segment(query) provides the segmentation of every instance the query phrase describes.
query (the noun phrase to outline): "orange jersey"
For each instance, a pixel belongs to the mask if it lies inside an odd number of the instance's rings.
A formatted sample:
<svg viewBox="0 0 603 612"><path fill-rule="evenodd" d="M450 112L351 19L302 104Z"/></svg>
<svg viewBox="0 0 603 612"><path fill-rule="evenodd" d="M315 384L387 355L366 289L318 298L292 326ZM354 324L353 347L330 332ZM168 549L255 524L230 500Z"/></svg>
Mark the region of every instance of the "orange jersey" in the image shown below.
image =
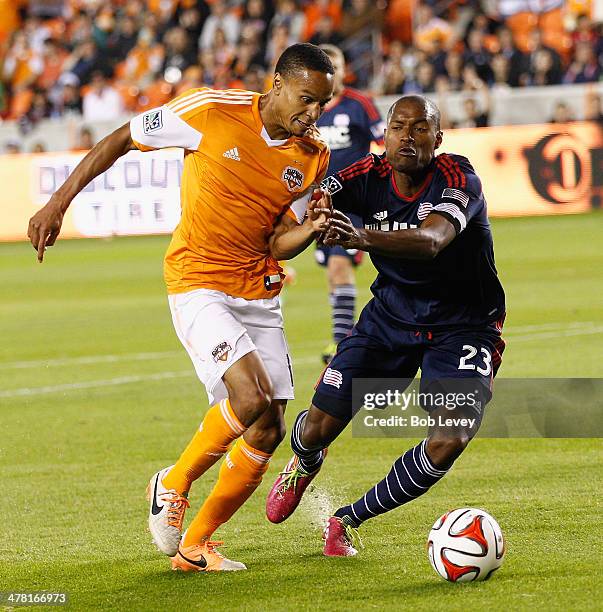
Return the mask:
<svg viewBox="0 0 603 612"><path fill-rule="evenodd" d="M271 140L263 125L259 111L260 94L241 90L216 90L202 88L189 90L165 105L137 116L130 123L132 138L136 146L143 151L166 147L183 147L185 151L181 188L182 215L165 257L164 274L169 293L180 293L200 288L215 289L232 296L254 299L273 297L281 290L282 269L270 253L268 239L282 214L288 214L300 222L313 188L323 177L328 166L329 152L325 143L312 137Z"/></svg>

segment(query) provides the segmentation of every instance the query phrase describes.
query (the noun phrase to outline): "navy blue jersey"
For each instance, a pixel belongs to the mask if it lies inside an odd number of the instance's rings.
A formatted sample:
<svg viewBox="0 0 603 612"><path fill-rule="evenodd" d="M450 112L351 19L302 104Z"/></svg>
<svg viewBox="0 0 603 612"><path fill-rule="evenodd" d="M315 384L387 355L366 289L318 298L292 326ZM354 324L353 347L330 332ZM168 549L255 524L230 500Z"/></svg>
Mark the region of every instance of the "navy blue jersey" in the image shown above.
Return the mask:
<svg viewBox="0 0 603 612"><path fill-rule="evenodd" d="M318 120L317 125L323 138L329 146L331 153L327 174L333 174L365 156L370 150L371 142L383 143L384 124L379 113L371 99L358 91L345 87L333 106L329 105Z"/></svg>
<svg viewBox="0 0 603 612"><path fill-rule="evenodd" d="M332 194L334 207L344 212L360 216L366 229L392 231L419 227L429 214L444 215L454 226L458 236L430 262L369 254L379 274L371 288L375 300L374 311L387 322L415 329L441 329L463 327L481 327L501 318L505 310L504 292L498 278L494 260L492 236L480 180L468 160L458 155L440 154L431 162L424 184L415 196L408 198L399 193L394 181L391 167L384 154L380 156L370 154L343 170L324 179L322 186Z"/></svg>

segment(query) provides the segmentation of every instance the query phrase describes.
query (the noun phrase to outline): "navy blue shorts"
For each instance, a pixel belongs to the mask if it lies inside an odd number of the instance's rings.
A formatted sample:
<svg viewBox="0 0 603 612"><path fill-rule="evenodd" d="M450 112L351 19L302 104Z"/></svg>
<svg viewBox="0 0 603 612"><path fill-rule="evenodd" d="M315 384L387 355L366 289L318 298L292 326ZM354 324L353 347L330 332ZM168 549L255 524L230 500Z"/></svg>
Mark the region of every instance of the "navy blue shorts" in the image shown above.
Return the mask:
<svg viewBox="0 0 603 612"><path fill-rule="evenodd" d="M363 251L352 249L347 250L340 246L329 247L324 245L317 245L315 252L315 257L318 264L327 267L329 258L333 255L342 256L348 258L354 267L358 266L361 262L364 255Z"/></svg>
<svg viewBox="0 0 603 612"><path fill-rule="evenodd" d="M441 380L470 379L481 383L483 405L491 399L493 379L500 365L505 344L501 336L502 322L493 323L482 328L461 329L438 331L391 329L384 335L381 321L368 321L362 317L352 334L341 341L334 357L322 374L316 386L312 404L333 417L349 422L361 406L354 406L352 398L352 380L360 378L388 378L411 379L421 370L421 392ZM378 327L371 330L371 323Z"/></svg>

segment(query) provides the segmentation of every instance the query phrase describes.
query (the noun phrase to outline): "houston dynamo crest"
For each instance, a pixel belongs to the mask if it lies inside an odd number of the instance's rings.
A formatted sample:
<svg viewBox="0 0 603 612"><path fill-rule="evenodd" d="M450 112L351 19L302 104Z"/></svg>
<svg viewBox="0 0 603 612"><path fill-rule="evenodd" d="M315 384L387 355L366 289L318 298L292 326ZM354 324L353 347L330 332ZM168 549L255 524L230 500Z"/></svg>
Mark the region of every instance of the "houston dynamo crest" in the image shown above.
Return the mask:
<svg viewBox="0 0 603 612"><path fill-rule="evenodd" d="M282 175L282 179L288 187L289 191L293 191L301 189L304 179L304 174L299 170L291 166L287 166L283 171Z"/></svg>

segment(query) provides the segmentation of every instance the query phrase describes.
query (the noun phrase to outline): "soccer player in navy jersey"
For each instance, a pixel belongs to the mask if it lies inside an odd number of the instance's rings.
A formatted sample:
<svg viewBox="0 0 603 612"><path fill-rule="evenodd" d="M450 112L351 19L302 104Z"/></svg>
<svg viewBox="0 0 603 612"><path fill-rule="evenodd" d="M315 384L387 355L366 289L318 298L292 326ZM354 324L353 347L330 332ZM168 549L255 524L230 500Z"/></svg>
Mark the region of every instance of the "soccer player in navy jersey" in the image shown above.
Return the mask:
<svg viewBox="0 0 603 612"><path fill-rule="evenodd" d="M329 146L331 153L327 175L332 175L368 154L372 143L383 146L384 123L372 100L360 92L348 87L344 87L345 63L344 55L338 47L331 45L321 45L321 49L329 56L335 69L333 98L317 122L322 137ZM327 268L327 273L332 322L332 341L323 349L322 358L326 364L331 360L336 350L337 344L351 332L354 322L356 291L354 268L360 263L363 252L357 249L347 249L340 245L328 246L321 242L315 252L317 262ZM352 214L350 219L357 225L361 225L361 219Z"/></svg>
<svg viewBox="0 0 603 612"><path fill-rule="evenodd" d="M371 288L373 297L363 310L351 335L342 340L335 355L318 382L310 408L298 415L290 437L294 456L277 479L267 499L267 517L273 522L282 522L295 510L306 488L319 471L329 444L340 434L360 407L352 403L353 378L413 378L421 368L421 392L437 391L444 382L468 383L478 392L479 400L472 405L447 407L425 406L435 422L424 440L397 459L384 479L353 503L339 508L329 520L325 532L325 556L349 556L357 553L353 545L355 531L366 519L388 512L420 496L444 476L478 430L504 348L501 333L505 312L505 296L495 268L492 237L481 182L467 159L456 154L434 154L442 142L439 109L423 96L402 96L389 110L383 156L370 155L323 181L323 188L330 192L334 209L325 242L368 252L379 274ZM440 417L460 417L466 420L450 428L440 424ZM364 228L354 228L347 214L360 214Z"/></svg>

